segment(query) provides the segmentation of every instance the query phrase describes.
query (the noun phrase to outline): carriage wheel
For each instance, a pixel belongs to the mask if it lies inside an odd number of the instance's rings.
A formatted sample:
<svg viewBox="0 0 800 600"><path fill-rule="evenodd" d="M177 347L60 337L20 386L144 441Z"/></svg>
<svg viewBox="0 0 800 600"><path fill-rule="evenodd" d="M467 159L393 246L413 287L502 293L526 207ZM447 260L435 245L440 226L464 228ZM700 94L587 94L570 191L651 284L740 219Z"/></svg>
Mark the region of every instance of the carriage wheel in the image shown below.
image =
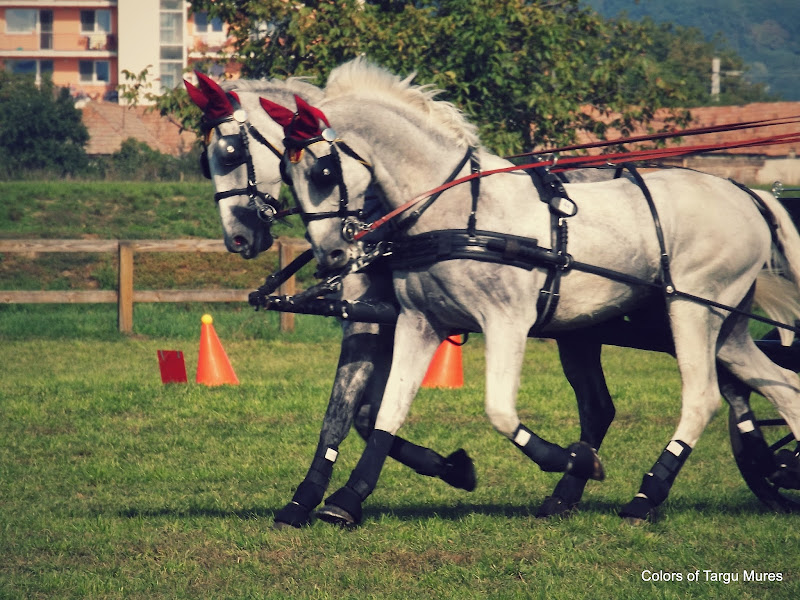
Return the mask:
<svg viewBox="0 0 800 600"><path fill-rule="evenodd" d="M800 511L800 491L779 486L770 479L772 469L764 467L765 462L778 462L779 453L796 452L794 437L784 419L780 418L757 419L753 422L763 437L763 441L756 443L752 436L744 436L739 430L734 410L729 411L729 433L734 457L737 465L747 485L760 501L776 512L787 512Z"/></svg>

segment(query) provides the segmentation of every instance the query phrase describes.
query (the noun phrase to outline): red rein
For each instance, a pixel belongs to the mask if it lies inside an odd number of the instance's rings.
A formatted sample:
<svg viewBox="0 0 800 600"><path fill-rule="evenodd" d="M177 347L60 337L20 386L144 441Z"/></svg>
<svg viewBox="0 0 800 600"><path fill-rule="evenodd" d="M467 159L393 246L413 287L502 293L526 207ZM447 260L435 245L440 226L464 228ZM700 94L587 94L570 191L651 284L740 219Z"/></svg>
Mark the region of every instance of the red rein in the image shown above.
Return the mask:
<svg viewBox="0 0 800 600"><path fill-rule="evenodd" d="M388 221L407 210L428 197L479 177L545 166L556 172L577 168L612 165L621 162L647 161L736 148L764 146L800 142L800 132L796 132L742 141L669 148L650 149L586 156L569 157L540 161L474 173L452 181L419 195L370 224L366 229L355 235L356 241L377 229ZM666 133L631 137L608 141L569 146L542 151L543 154L608 146L627 143L697 135L795 123L800 122L800 116L777 119L768 119L684 130ZM540 153L532 152L511 156L506 158L517 158Z"/></svg>

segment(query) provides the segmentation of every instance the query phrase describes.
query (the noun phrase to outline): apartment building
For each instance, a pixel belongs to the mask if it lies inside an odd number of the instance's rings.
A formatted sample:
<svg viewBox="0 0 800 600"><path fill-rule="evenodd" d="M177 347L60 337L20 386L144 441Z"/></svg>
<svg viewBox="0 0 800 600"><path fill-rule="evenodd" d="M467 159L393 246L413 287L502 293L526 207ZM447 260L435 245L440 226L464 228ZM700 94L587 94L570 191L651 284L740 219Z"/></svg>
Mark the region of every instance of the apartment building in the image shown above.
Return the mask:
<svg viewBox="0 0 800 600"><path fill-rule="evenodd" d="M125 72L138 74L147 68L149 76L149 91L158 93L181 84L184 70L192 61L215 53L225 47L227 42L227 27L203 14L190 14L188 3L183 0L0 0L0 63L7 71L34 75L38 80L47 73L57 86L68 87L77 99L118 101L117 86L126 82Z"/></svg>

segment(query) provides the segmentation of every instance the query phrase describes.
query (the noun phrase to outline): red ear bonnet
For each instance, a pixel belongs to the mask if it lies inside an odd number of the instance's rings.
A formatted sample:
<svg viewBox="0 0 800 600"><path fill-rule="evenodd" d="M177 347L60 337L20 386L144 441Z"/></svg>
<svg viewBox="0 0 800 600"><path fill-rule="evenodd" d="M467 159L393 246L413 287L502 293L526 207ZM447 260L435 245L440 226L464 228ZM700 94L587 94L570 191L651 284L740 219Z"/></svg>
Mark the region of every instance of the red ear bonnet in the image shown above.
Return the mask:
<svg viewBox="0 0 800 600"><path fill-rule="evenodd" d="M224 90L215 82L212 79L200 72L195 71L199 84L199 88L184 79L184 82L191 100L203 111L207 119L214 120L218 120L233 114L234 108Z"/></svg>
<svg viewBox="0 0 800 600"><path fill-rule="evenodd" d="M272 101L260 96L259 100L262 107L272 119L285 129L290 125L294 117L294 112Z"/></svg>
<svg viewBox="0 0 800 600"><path fill-rule="evenodd" d="M330 127L327 117L318 109L311 105L295 94L295 100L297 107L296 113L265 98L260 98L260 103L269 116L284 128L285 138L302 141L322 135L322 129L320 122L326 127Z"/></svg>

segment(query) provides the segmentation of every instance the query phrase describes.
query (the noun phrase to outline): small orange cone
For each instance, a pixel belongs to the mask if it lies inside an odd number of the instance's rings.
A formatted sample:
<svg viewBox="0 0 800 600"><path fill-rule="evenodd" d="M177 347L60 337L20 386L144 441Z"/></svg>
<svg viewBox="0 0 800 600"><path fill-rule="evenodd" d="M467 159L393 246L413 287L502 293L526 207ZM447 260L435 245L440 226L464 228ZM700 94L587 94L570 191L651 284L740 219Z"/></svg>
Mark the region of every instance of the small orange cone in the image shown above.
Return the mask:
<svg viewBox="0 0 800 600"><path fill-rule="evenodd" d="M204 314L201 319L202 325L196 378L196 382L204 385L213 386L228 384L238 385L239 381L234 371L222 345L214 329L212 315Z"/></svg>
<svg viewBox="0 0 800 600"><path fill-rule="evenodd" d="M461 335L450 336L442 342L436 351L421 385L426 388L461 388L463 384L463 370L461 345L462 341Z"/></svg>

